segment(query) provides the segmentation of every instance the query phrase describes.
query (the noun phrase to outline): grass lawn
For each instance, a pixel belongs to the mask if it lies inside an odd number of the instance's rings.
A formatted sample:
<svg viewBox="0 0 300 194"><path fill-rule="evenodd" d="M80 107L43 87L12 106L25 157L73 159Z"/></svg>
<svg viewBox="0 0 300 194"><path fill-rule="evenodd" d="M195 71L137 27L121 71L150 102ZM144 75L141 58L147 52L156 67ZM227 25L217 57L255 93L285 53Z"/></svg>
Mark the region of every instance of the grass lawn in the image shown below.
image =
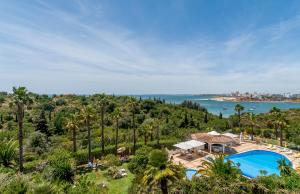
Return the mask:
<svg viewBox="0 0 300 194"><path fill-rule="evenodd" d="M131 185L131 183L134 177L134 175L128 171L127 164L128 163L126 163L119 167L119 169L122 168L126 169L128 174L127 176L120 179L110 179L107 177L105 175L106 170L102 171L101 170L89 172L86 174L90 180L94 181L98 184L105 183L103 184L107 185L108 190L108 194L127 194L128 189Z"/></svg>

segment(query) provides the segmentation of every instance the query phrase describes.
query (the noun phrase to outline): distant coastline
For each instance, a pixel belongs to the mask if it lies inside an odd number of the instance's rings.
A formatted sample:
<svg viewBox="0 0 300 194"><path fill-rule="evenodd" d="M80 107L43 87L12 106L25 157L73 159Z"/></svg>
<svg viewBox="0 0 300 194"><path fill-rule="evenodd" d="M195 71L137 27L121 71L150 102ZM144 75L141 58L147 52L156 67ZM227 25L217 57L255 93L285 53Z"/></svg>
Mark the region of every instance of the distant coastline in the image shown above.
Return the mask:
<svg viewBox="0 0 300 194"><path fill-rule="evenodd" d="M249 98L242 97L226 96L214 96L216 97L212 97L211 100L221 102L225 101L226 102L270 102L274 103L287 102L291 102L300 103L300 99L286 99L280 100L276 99L267 99Z"/></svg>

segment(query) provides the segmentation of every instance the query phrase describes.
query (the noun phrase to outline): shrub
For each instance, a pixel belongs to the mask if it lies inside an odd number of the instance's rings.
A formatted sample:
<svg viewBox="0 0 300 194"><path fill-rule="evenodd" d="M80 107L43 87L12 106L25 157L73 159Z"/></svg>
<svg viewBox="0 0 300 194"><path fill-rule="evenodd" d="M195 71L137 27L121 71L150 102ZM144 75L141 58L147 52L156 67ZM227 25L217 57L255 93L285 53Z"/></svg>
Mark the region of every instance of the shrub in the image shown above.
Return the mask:
<svg viewBox="0 0 300 194"><path fill-rule="evenodd" d="M153 165L151 166L159 167L159 168L167 163L168 157L167 153L165 152L167 151L159 150L152 150L150 154L149 155L149 164Z"/></svg>
<svg viewBox="0 0 300 194"><path fill-rule="evenodd" d="M4 194L23 194L27 193L27 192L29 188L27 177L25 177L22 175L17 175L12 177L11 177L8 179L6 181L3 185L1 189L1 192Z"/></svg>
<svg viewBox="0 0 300 194"><path fill-rule="evenodd" d="M57 152L52 154L51 158L49 159L50 169L50 174L53 179L66 181L71 182L73 181L74 173L73 169L72 168L72 160L70 154L64 150L58 150Z"/></svg>
<svg viewBox="0 0 300 194"><path fill-rule="evenodd" d="M133 159L129 162L128 167L129 171L136 174L142 173L145 169L148 163L149 157L148 158L149 152L150 152L152 148L150 147L145 146L137 150L136 154Z"/></svg>
<svg viewBox="0 0 300 194"><path fill-rule="evenodd" d="M17 147L15 142L13 141L4 141L0 142L0 164L5 165L3 166L8 167L12 165L12 161L13 161L16 155L16 147Z"/></svg>
<svg viewBox="0 0 300 194"><path fill-rule="evenodd" d="M117 179L122 178L121 173L120 175L118 168L116 166L112 166L108 168L106 174L108 176L113 179Z"/></svg>
<svg viewBox="0 0 300 194"><path fill-rule="evenodd" d="M155 148L159 148L163 147L172 148L174 144L175 144L179 141L176 139L168 139L164 140L161 140L159 145L158 146L156 141L149 142L148 145L150 147ZM88 162L88 151L86 150L79 150L75 155L76 165L85 164ZM113 145L109 145L105 147L105 151L104 153L105 155L110 154L114 154L115 152L115 146ZM99 158L101 157L101 152L100 148L96 148L92 150L92 157ZM137 149L141 148L144 144L143 142L138 142L136 145ZM119 147L126 147L126 145L124 144L120 144Z"/></svg>
<svg viewBox="0 0 300 194"><path fill-rule="evenodd" d="M33 150L35 152L39 155L43 154L46 150L47 148L46 135L38 131L36 132L34 132L29 139L29 145Z"/></svg>
<svg viewBox="0 0 300 194"><path fill-rule="evenodd" d="M88 176L83 176L77 181L76 181L73 187L69 187L67 191L68 194L84 194L82 193L89 194L97 194L101 193L102 194L106 194L107 192L107 191L104 187L100 187L100 185L96 185L95 182L89 181L87 177Z"/></svg>
<svg viewBox="0 0 300 194"><path fill-rule="evenodd" d="M41 183L39 184L35 184L32 189L31 193L34 194L57 194L58 192L57 188L52 184L50 183Z"/></svg>
<svg viewBox="0 0 300 194"><path fill-rule="evenodd" d="M102 161L103 161L104 168L105 167L107 168L113 166L117 166L121 165L120 161L119 161L118 157L112 154L109 154L105 156Z"/></svg>

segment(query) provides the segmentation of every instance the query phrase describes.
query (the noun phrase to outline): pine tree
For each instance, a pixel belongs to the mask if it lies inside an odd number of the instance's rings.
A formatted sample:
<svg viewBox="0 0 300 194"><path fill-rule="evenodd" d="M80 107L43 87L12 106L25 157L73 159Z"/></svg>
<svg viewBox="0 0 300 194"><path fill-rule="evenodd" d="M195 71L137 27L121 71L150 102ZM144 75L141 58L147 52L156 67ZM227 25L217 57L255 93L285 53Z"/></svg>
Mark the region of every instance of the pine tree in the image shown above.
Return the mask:
<svg viewBox="0 0 300 194"><path fill-rule="evenodd" d="M204 121L206 123L208 123L208 112L207 111L205 112Z"/></svg>
<svg viewBox="0 0 300 194"><path fill-rule="evenodd" d="M51 135L48 124L47 123L46 117L45 115L45 111L42 111L40 115L40 116L36 122L36 131L40 131L40 132L45 134L47 139L48 142L48 137Z"/></svg>

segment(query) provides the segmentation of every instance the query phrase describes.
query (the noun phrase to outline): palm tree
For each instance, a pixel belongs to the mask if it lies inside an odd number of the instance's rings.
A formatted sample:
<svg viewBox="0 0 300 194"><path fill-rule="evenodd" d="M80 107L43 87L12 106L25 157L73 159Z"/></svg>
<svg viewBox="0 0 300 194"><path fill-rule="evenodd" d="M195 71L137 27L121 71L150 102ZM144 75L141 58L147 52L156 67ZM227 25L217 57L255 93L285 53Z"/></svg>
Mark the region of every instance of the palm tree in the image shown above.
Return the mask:
<svg viewBox="0 0 300 194"><path fill-rule="evenodd" d="M88 105L89 106L84 106L81 111L80 117L81 119L81 121L85 126L88 132L88 156L89 162L92 162L91 147L91 122L95 120L95 111L92 106Z"/></svg>
<svg viewBox="0 0 300 194"><path fill-rule="evenodd" d="M253 113L248 113L244 115L246 116L241 118L241 122L245 124L242 124L248 126L251 128L251 139L253 142L254 138L254 127L259 127L256 122L256 115Z"/></svg>
<svg viewBox="0 0 300 194"><path fill-rule="evenodd" d="M25 87L17 87L19 88L13 87L13 102L17 109L17 118L19 130L18 136L19 144L19 171L22 172L23 170L23 121L25 108L28 104L32 102L32 99L31 99L27 90Z"/></svg>
<svg viewBox="0 0 300 194"><path fill-rule="evenodd" d="M240 170L238 169L238 165L234 165L230 160L225 160L225 159L224 155L220 155L215 158L216 159L208 158L208 161L204 161L200 167L199 171L197 172L205 176L217 176L226 177L228 176L233 177L238 177L236 176L240 175Z"/></svg>
<svg viewBox="0 0 300 194"><path fill-rule="evenodd" d="M132 121L133 137L133 154L135 154L136 146L136 133L135 118L135 112L136 114L138 104L134 98L130 98L129 100L129 104L128 104L130 111L132 114Z"/></svg>
<svg viewBox="0 0 300 194"><path fill-rule="evenodd" d="M7 142L3 141L0 142L0 164L3 164L4 167L10 167L12 165L12 161L14 160L16 153L16 147L17 147L15 142L11 140Z"/></svg>
<svg viewBox="0 0 300 194"><path fill-rule="evenodd" d="M283 146L283 131L287 126L287 122L283 117L282 115L279 119L278 117L278 120L275 121L276 125L276 127L277 125L280 131L280 146Z"/></svg>
<svg viewBox="0 0 300 194"><path fill-rule="evenodd" d="M278 140L279 133L278 132L279 126L276 124L278 124L277 121L281 116L281 110L279 108L273 107L270 111L271 116L273 124L275 131L276 140Z"/></svg>
<svg viewBox="0 0 300 194"><path fill-rule="evenodd" d="M292 173L293 168L292 167L291 163L284 159L280 160L277 161L278 165L278 169L280 170L280 175L285 176L290 176Z"/></svg>
<svg viewBox="0 0 300 194"><path fill-rule="evenodd" d="M119 125L119 119L121 116L121 110L119 108L115 108L115 109L112 114L112 116L114 119L116 123L116 129L115 133L116 131L115 138L115 153L117 156L118 148L118 141Z"/></svg>
<svg viewBox="0 0 300 194"><path fill-rule="evenodd" d="M49 116L48 114L49 120L50 122L52 119L52 113L55 109L55 106L53 102L52 101L48 101L50 102L45 103L43 108L44 108L45 111L48 111Z"/></svg>
<svg viewBox="0 0 300 194"><path fill-rule="evenodd" d="M236 113L237 111L239 122L239 128L241 128L241 113L244 109L244 107L242 105L238 104L236 104L235 109Z"/></svg>
<svg viewBox="0 0 300 194"><path fill-rule="evenodd" d="M180 165L176 165L171 162L168 162L167 154L164 152L160 150L154 150L150 153L149 160L149 164L143 175L142 180L142 185L152 191L156 188L160 188L162 193L164 194L168 194L169 186L171 184L183 179L184 175L184 168Z"/></svg>
<svg viewBox="0 0 300 194"><path fill-rule="evenodd" d="M100 119L101 118L100 122L101 126L101 148L102 156L104 155L105 149L104 133L104 121L105 109L108 103L105 97L106 96L102 96L102 98L99 102L99 104L98 102L100 109L101 115Z"/></svg>
<svg viewBox="0 0 300 194"><path fill-rule="evenodd" d="M2 105L5 101L5 97L4 96L0 96L0 107L1 109ZM0 112L0 125L3 121L3 116Z"/></svg>
<svg viewBox="0 0 300 194"><path fill-rule="evenodd" d="M147 145L148 137L152 135L152 130L150 125L144 122L139 128L139 135L143 136L144 138L144 145Z"/></svg>
<svg viewBox="0 0 300 194"><path fill-rule="evenodd" d="M66 128L70 131L72 131L72 135L73 147L73 152L76 153L77 149L76 141L77 141L76 139L77 135L77 131L79 128L80 123L79 122L79 118L78 120L79 115L78 114L74 114L69 117L71 118L68 118L66 124Z"/></svg>

